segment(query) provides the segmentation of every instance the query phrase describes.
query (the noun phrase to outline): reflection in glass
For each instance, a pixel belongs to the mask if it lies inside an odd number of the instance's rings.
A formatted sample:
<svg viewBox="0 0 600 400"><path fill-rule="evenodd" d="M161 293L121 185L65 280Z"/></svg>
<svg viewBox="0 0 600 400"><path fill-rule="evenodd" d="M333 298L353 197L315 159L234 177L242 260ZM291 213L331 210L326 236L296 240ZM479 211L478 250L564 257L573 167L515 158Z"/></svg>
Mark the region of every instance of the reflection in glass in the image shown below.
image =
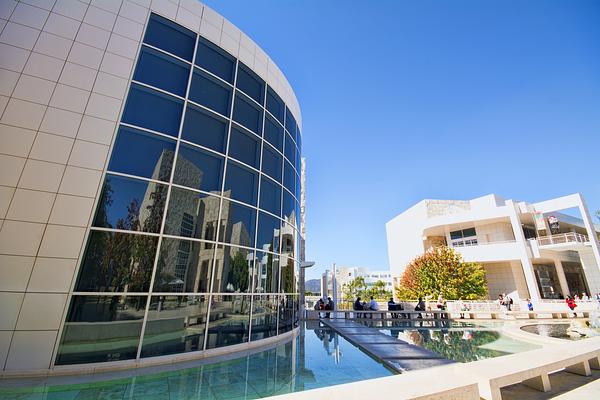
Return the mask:
<svg viewBox="0 0 600 400"><path fill-rule="evenodd" d="M280 292L285 293L296 293L295 267L295 261L289 256L282 254L280 259L281 281Z"/></svg>
<svg viewBox="0 0 600 400"><path fill-rule="evenodd" d="M282 256L287 254L290 258L295 256L295 251L297 247L297 232L290 223L283 222L281 230L281 250Z"/></svg>
<svg viewBox="0 0 600 400"><path fill-rule="evenodd" d="M274 119L269 116L267 116L265 121L264 138L272 145L280 151L283 152L283 143L284 131L282 126L277 123Z"/></svg>
<svg viewBox="0 0 600 400"><path fill-rule="evenodd" d="M262 109L257 105L253 103L243 95L238 92L237 91L234 105L233 120L257 134L262 136Z"/></svg>
<svg viewBox="0 0 600 400"><path fill-rule="evenodd" d="M277 313L278 299L276 295L260 295L258 296L254 296L252 310L252 318L251 341L267 338L276 335L277 331Z"/></svg>
<svg viewBox="0 0 600 400"><path fill-rule="evenodd" d="M67 316L56 361L56 365L103 362L135 359L147 300L147 296L73 296L71 302Z"/></svg>
<svg viewBox="0 0 600 400"><path fill-rule="evenodd" d="M298 304L297 295L282 295L280 298L279 311L279 315L278 334L282 334L291 330L298 325Z"/></svg>
<svg viewBox="0 0 600 400"><path fill-rule="evenodd" d="M129 93L123 113L122 118L122 122L127 123L163 133L177 138L183 109L183 102L175 97L167 95L163 93L140 85L132 84Z"/></svg>
<svg viewBox="0 0 600 400"><path fill-rule="evenodd" d="M260 193L260 200L259 204L260 208L278 216L280 216L281 212L281 186L267 178L263 175L261 182Z"/></svg>
<svg viewBox="0 0 600 400"><path fill-rule="evenodd" d="M283 157L269 146L265 143L263 143L262 168L262 172L268 175L275 180L280 183L282 182L282 163Z"/></svg>
<svg viewBox="0 0 600 400"><path fill-rule="evenodd" d="M173 162L173 157L175 150L175 141L150 133L128 127L122 126L119 129L108 168L109 171L119 172L132 175L164 181L169 181Z"/></svg>
<svg viewBox="0 0 600 400"><path fill-rule="evenodd" d="M107 174L103 186L93 225L99 227L158 233L161 226L168 186L146 181Z"/></svg>
<svg viewBox="0 0 600 400"><path fill-rule="evenodd" d="M167 212L164 233L171 235L201 239L214 241L216 238L216 229L218 225L220 198L176 187L172 187L169 204Z"/></svg>
<svg viewBox="0 0 600 400"><path fill-rule="evenodd" d="M254 244L256 214L256 210L252 208L224 199L223 200L221 215L221 224L219 236L219 241L253 248Z"/></svg>
<svg viewBox="0 0 600 400"><path fill-rule="evenodd" d="M208 333L207 349L243 343L248 341L248 333L251 296L247 295L213 295L210 312L210 317Z"/></svg>
<svg viewBox="0 0 600 400"><path fill-rule="evenodd" d="M216 252L216 259L214 268L213 287L213 292L232 293L246 293L250 291L251 287L251 279L253 272L254 252L248 249L230 246L218 245Z"/></svg>
<svg viewBox="0 0 600 400"><path fill-rule="evenodd" d="M292 166L289 162L285 161L284 164L284 178L283 183L286 188L293 194L295 195L295 181L296 175L295 177L295 172Z"/></svg>
<svg viewBox="0 0 600 400"><path fill-rule="evenodd" d="M259 213L259 220L257 242L256 248L258 248L266 251L279 252L280 230L281 220L261 211Z"/></svg>
<svg viewBox="0 0 600 400"><path fill-rule="evenodd" d="M154 284L154 292L184 292L188 293L205 292L209 291L211 269L214 252L214 245L206 243L194 241L169 238L163 238L161 245Z"/></svg>
<svg viewBox="0 0 600 400"><path fill-rule="evenodd" d="M225 116L229 116L230 105L231 101L231 93L232 89L228 86L215 78L203 72L196 68L194 68L191 85L189 92L189 99L197 103L207 107Z"/></svg>
<svg viewBox="0 0 600 400"><path fill-rule="evenodd" d="M289 109L289 108L286 107L286 114L285 127L288 132L293 136L295 136L296 128L296 121Z"/></svg>
<svg viewBox="0 0 600 400"><path fill-rule="evenodd" d="M173 183L209 192L220 192L224 166L224 158L218 155L196 147L184 144L181 144L179 149Z"/></svg>
<svg viewBox="0 0 600 400"><path fill-rule="evenodd" d="M145 46L142 46L133 79L140 82L153 86L178 95L184 98L187 87L190 67L183 62L165 54Z"/></svg>
<svg viewBox="0 0 600 400"><path fill-rule="evenodd" d="M227 121L208 111L190 104L187 108L185 118L182 134L182 139L189 141L222 153L224 153L227 139L228 124Z"/></svg>
<svg viewBox="0 0 600 400"><path fill-rule="evenodd" d="M281 99L275 92L271 87L268 87L267 93L266 106L267 110L276 118L283 124L284 121L285 107Z"/></svg>
<svg viewBox="0 0 600 400"><path fill-rule="evenodd" d="M158 238L146 235L115 232L97 231L92 230L88 238L88 241L75 290L82 292L148 292L155 257Z"/></svg>
<svg viewBox="0 0 600 400"><path fill-rule="evenodd" d="M251 205L256 206L257 202L258 182L258 177L256 172L242 165L231 160L228 161L223 195L246 203Z"/></svg>
<svg viewBox="0 0 600 400"><path fill-rule="evenodd" d="M296 149L294 142L293 142L289 133L286 133L285 138L284 154L287 159L289 160L292 165L294 165L295 161L295 157Z"/></svg>
<svg viewBox="0 0 600 400"><path fill-rule="evenodd" d="M233 83L234 71L234 66L235 60L229 54L202 37L199 37L195 63L199 66L213 73L229 83Z"/></svg>
<svg viewBox="0 0 600 400"><path fill-rule="evenodd" d="M263 105L264 93L264 81L257 75L242 63L240 62L238 65L238 71L236 81L236 87L242 91L261 105Z"/></svg>
<svg viewBox="0 0 600 400"><path fill-rule="evenodd" d="M203 350L207 315L208 295L195 295L193 296L152 296L143 340L141 356L147 357Z"/></svg>
<svg viewBox="0 0 600 400"><path fill-rule="evenodd" d="M165 18L152 13L150 18L144 39L144 42L169 52L182 58L191 61L193 54L196 35L191 31Z"/></svg>
<svg viewBox="0 0 600 400"><path fill-rule="evenodd" d="M297 218L298 218L296 209L297 203L295 199L288 191L284 190L283 193L283 217L284 221L295 226L298 226L297 222Z"/></svg>
<svg viewBox="0 0 600 400"><path fill-rule="evenodd" d="M234 126L231 131L228 151L230 156L251 166L257 169L259 168L260 156L260 138L248 132Z"/></svg>
<svg viewBox="0 0 600 400"><path fill-rule="evenodd" d="M255 272L254 293L277 293L279 290L279 256L275 254L259 251L257 254L255 268Z"/></svg>

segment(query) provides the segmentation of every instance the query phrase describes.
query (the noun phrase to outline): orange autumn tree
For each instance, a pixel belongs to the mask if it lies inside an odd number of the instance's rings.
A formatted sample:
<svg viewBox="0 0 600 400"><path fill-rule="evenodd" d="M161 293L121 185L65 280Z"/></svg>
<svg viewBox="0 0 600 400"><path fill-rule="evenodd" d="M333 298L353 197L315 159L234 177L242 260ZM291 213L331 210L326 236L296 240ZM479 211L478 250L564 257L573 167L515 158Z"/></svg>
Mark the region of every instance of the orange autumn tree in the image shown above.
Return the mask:
<svg viewBox="0 0 600 400"><path fill-rule="evenodd" d="M487 294L487 284L483 266L477 263L464 262L461 256L452 249L447 247L438 247L430 250L410 262L406 268L400 280L400 285L396 290L396 294L399 299L416 299L430 294L435 300L440 292L445 299L452 300L462 299L467 300L473 300L485 298Z"/></svg>

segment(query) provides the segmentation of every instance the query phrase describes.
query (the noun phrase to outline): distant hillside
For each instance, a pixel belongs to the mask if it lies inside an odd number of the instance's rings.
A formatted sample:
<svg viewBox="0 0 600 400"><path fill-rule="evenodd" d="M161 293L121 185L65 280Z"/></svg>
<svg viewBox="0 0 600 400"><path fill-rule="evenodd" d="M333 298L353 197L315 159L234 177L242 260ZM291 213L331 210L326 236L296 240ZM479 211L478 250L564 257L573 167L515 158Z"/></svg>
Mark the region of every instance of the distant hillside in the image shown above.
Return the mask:
<svg viewBox="0 0 600 400"><path fill-rule="evenodd" d="M318 279L312 279L305 281L305 290L308 291L315 293L319 293L320 295L321 285L321 281Z"/></svg>

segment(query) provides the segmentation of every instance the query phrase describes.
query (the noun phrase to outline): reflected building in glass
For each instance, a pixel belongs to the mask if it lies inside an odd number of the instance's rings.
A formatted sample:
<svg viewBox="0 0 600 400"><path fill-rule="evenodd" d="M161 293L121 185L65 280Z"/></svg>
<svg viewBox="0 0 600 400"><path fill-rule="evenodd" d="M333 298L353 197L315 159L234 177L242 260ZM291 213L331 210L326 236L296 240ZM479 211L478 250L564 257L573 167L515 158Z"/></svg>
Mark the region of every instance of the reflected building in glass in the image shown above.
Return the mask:
<svg viewBox="0 0 600 400"><path fill-rule="evenodd" d="M133 21L131 13L105 9L115 16L115 26L107 33L117 44L130 46L130 72L121 72L117 57L120 47L109 44L95 75L114 84L102 87L102 95L115 99L113 106L119 110L110 126L108 119L95 115L97 125L109 125L105 163L99 168L96 195L90 196L87 225L81 225L81 244L66 286L62 308L56 312L56 328L46 329L51 335L33 338L45 351L29 354L22 341L6 348L5 370L40 370L78 364L124 362L138 363L152 357L198 352L203 356L213 349L236 345L231 351L277 336L283 338L298 326L298 276L300 261L301 134L300 111L295 95L284 76L263 51L235 27L203 4L191 1L177 6L165 1L140 9ZM80 131L97 129L83 123L77 138L93 136ZM110 91L118 90L116 76L120 74L121 96ZM18 322L7 331L20 331ZM20 357L27 361L16 363L10 360ZM104 7L92 1L90 8ZM86 63L73 58L72 64ZM49 13L61 15L59 8Z"/></svg>

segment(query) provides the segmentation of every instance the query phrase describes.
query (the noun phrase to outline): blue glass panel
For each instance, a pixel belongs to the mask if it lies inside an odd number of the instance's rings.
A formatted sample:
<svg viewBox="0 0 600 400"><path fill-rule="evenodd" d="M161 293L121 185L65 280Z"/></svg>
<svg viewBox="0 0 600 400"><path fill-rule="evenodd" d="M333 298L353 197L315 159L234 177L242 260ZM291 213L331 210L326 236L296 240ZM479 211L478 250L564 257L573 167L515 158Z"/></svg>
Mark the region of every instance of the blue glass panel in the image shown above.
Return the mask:
<svg viewBox="0 0 600 400"><path fill-rule="evenodd" d="M257 248L259 249L276 252L280 251L278 248L279 242L281 220L263 212L259 212L257 244Z"/></svg>
<svg viewBox="0 0 600 400"><path fill-rule="evenodd" d="M256 206L257 200L258 178L257 174L253 171L231 160L228 161L225 183L224 195L251 205Z"/></svg>
<svg viewBox="0 0 600 400"><path fill-rule="evenodd" d="M139 58L134 75L133 79L181 96L185 96L189 76L190 66L175 58L150 48L143 46Z"/></svg>
<svg viewBox="0 0 600 400"><path fill-rule="evenodd" d="M233 345L241 343L248 342L249 336L250 296L212 294L211 306L221 311L218 318L210 318L208 324L208 335L206 348L208 349ZM243 249L226 248L221 256L216 256L222 258L220 265L230 268L236 259L240 260L250 251ZM227 291L232 292L247 292L232 284ZM227 279L229 275L228 274L223 277L221 288L227 289L229 283Z"/></svg>
<svg viewBox="0 0 600 400"><path fill-rule="evenodd" d="M259 169L260 153L260 145L259 138L252 134L236 127L232 127L229 145L229 156L245 163L255 168Z"/></svg>
<svg viewBox="0 0 600 400"><path fill-rule="evenodd" d="M296 201L294 197L288 192L284 190L283 193L283 218L291 224L295 224L296 218Z"/></svg>
<svg viewBox="0 0 600 400"><path fill-rule="evenodd" d="M250 97L263 106L264 96L264 88L265 86L264 81L247 67L240 62L238 65L238 70L236 82L236 87L241 90Z"/></svg>
<svg viewBox="0 0 600 400"><path fill-rule="evenodd" d="M251 289L251 279L254 261L254 254L253 250L237 247L225 245L218 245L216 254L215 271L213 281L213 293L223 292L248 293ZM226 296L219 295L213 295L212 307L211 310L223 310L224 314L220 317L214 319L224 324L229 328L231 324L235 324L239 322L236 310L247 309L249 305L244 303L249 302L250 297L246 297L236 300L235 305L232 310L223 308L219 300ZM226 329L221 331L221 335L226 335L233 330Z"/></svg>
<svg viewBox="0 0 600 400"><path fill-rule="evenodd" d="M295 135L296 127L296 123L295 119L288 108L286 106L286 117L285 126L288 132L289 132L293 135Z"/></svg>
<svg viewBox="0 0 600 400"><path fill-rule="evenodd" d="M220 192L224 165L224 158L220 156L186 144L181 144L177 158L174 177L174 183L209 192Z"/></svg>
<svg viewBox="0 0 600 400"><path fill-rule="evenodd" d="M256 255L256 261L255 265L256 275L255 292L260 293L274 293L279 291L279 256L270 253L258 251ZM274 237L273 244L267 242L265 247L279 249L278 241L278 237Z"/></svg>
<svg viewBox="0 0 600 400"><path fill-rule="evenodd" d="M283 143L284 131L282 126L277 123L274 119L267 115L265 122L264 137L267 141L280 151L283 152Z"/></svg>
<svg viewBox="0 0 600 400"><path fill-rule="evenodd" d="M262 133L262 109L237 92L236 96L233 115L233 120L234 120L259 135Z"/></svg>
<svg viewBox="0 0 600 400"><path fill-rule="evenodd" d="M107 174L103 186L101 197L97 209L93 225L98 227L113 228L124 230L140 231L157 233L160 231L167 193L167 185Z"/></svg>
<svg viewBox="0 0 600 400"><path fill-rule="evenodd" d="M191 62L193 55L194 47L196 38L196 34L189 30L173 22L155 14L151 14L150 18L144 39L144 42L151 45L169 52Z"/></svg>
<svg viewBox="0 0 600 400"><path fill-rule="evenodd" d="M171 235L194 238L213 241L216 240L216 230L218 223L218 212L220 204L220 198L216 196L212 196L194 191L172 186L166 218L164 232Z"/></svg>
<svg viewBox="0 0 600 400"><path fill-rule="evenodd" d="M296 195L300 200L301 192L301 182L300 177L297 173L295 176L295 191Z"/></svg>
<svg viewBox="0 0 600 400"><path fill-rule="evenodd" d="M122 119L123 122L142 127L177 137L178 133L183 109L183 102L176 98L157 91L136 84L132 84L130 89Z"/></svg>
<svg viewBox="0 0 600 400"><path fill-rule="evenodd" d="M201 37L198 43L198 47L196 55L195 63L199 66L218 76L229 83L233 83L235 59L233 57L223 50Z"/></svg>
<svg viewBox="0 0 600 400"><path fill-rule="evenodd" d="M269 145L263 143L262 168L262 172L268 175L274 179L278 182L282 182L282 161L283 157L269 146Z"/></svg>
<svg viewBox="0 0 600 400"><path fill-rule="evenodd" d="M221 229L219 233L219 241L249 247L254 247L254 241L256 222L256 210L252 208L224 199L221 212Z"/></svg>
<svg viewBox="0 0 600 400"><path fill-rule="evenodd" d="M284 182L283 180L284 185L288 190L294 194L295 194L295 173L291 165L291 164L287 162L288 161L284 162Z"/></svg>
<svg viewBox="0 0 600 400"><path fill-rule="evenodd" d="M290 134L286 132L285 139L284 154L287 159L293 164L295 163L295 155L296 151L295 144L292 140Z"/></svg>
<svg viewBox="0 0 600 400"><path fill-rule="evenodd" d="M261 183L260 194L260 203L259 207L276 215L279 216L281 215L281 186L278 184L263 176Z"/></svg>
<svg viewBox="0 0 600 400"><path fill-rule="evenodd" d="M229 116L231 97L231 88L216 79L197 69L194 69L191 86L189 94L189 99L220 113L221 115Z"/></svg>
<svg viewBox="0 0 600 400"><path fill-rule="evenodd" d="M283 124L284 122L285 109L283 101L281 99L275 92L271 87L268 87L267 92L266 107L269 112Z"/></svg>
<svg viewBox="0 0 600 400"><path fill-rule="evenodd" d="M296 132L296 143L298 148L301 149L302 147L302 137L301 132L299 127L297 127Z"/></svg>
<svg viewBox="0 0 600 400"><path fill-rule="evenodd" d="M120 126L108 168L109 171L119 172L164 181L168 181L170 177L175 147L175 142L164 137L128 127Z"/></svg>
<svg viewBox="0 0 600 400"><path fill-rule="evenodd" d="M214 245L210 243L177 239L165 237L162 241L157 264L157 269L154 282L154 291L159 292L191 292L196 293L209 291L212 266L212 262L214 254Z"/></svg>
<svg viewBox="0 0 600 400"><path fill-rule="evenodd" d="M214 114L193 105L188 105L185 115L182 134L182 138L189 141L206 147L224 154L226 145L227 137L228 125L227 121Z"/></svg>

